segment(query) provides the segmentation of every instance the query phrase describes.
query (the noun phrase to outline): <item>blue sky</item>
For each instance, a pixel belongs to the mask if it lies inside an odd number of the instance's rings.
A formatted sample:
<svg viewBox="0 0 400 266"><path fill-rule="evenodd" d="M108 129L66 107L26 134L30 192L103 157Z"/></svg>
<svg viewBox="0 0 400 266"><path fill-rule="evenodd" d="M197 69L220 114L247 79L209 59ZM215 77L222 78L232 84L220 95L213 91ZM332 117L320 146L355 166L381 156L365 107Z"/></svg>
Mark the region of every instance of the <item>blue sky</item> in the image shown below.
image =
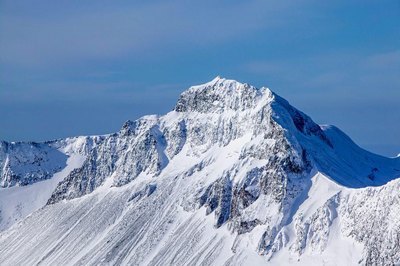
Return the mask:
<svg viewBox="0 0 400 266"><path fill-rule="evenodd" d="M45 140L77 135L102 134L118 131L125 120L153 113L162 114L172 109L180 93L191 85L203 83L219 75L259 86L267 86L313 118L317 123L337 125L362 147L384 155L393 156L400 153L400 1L285 1L115 1L60 1L0 0L0 140Z"/></svg>

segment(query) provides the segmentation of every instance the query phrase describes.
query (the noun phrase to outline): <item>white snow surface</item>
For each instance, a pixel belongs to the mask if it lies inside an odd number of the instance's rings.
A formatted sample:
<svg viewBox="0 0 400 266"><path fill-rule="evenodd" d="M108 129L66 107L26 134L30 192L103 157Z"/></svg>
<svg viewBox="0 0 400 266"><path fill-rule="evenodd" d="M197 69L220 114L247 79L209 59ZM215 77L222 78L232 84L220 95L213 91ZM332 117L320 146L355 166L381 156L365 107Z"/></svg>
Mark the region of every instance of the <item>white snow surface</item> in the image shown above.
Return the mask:
<svg viewBox="0 0 400 266"><path fill-rule="evenodd" d="M0 190L1 217L0 248L0 265L359 265L394 265L400 263L400 176L400 158L387 158L364 151L342 132L333 126L318 126L309 118L267 88L257 89L247 84L218 77L205 84L191 87L181 95L174 111L162 116L147 116L133 122L128 121L118 133L97 137L81 137L58 141L51 146L68 156L65 168L47 180Z"/></svg>

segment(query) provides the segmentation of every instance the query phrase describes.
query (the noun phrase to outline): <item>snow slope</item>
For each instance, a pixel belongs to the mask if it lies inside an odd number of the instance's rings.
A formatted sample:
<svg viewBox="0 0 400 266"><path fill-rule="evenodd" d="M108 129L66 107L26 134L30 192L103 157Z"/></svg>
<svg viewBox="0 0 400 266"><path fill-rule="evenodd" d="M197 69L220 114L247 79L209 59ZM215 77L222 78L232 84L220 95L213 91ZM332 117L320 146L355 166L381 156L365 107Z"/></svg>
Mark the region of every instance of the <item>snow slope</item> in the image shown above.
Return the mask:
<svg viewBox="0 0 400 266"><path fill-rule="evenodd" d="M40 185L46 191L38 205L42 205L45 198L49 203L41 209L31 208L32 213L0 234L0 265L280 265L392 265L400 262L400 219L399 211L400 158L386 158L367 152L359 147L337 128L330 126L318 126L306 115L267 88L258 89L247 84L218 77L207 83L192 87L182 93L173 111L163 116L146 116L135 121L128 121L118 133L95 138L85 151L69 157L68 167L51 179L26 186L37 194Z"/></svg>

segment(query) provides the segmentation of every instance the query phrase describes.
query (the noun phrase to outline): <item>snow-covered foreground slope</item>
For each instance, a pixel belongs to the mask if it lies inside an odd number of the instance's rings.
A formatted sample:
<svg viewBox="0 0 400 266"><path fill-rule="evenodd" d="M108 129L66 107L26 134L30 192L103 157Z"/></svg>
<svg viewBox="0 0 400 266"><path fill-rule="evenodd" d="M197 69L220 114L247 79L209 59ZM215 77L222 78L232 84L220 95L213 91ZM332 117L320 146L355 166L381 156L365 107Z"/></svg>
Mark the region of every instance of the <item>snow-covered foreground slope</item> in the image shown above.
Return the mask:
<svg viewBox="0 0 400 266"><path fill-rule="evenodd" d="M8 193L0 192L0 197L11 199L11 189L26 189L30 196L46 191L40 198L40 205L47 201L47 205L0 234L0 265L215 265L278 265L294 264L305 265L392 265L400 262L400 217L399 213L400 158L385 158L362 150L337 128L329 126L320 127L307 116L266 88L259 89L231 80L217 78L208 83L192 87L182 94L174 110L164 116L147 116L133 122L128 121L118 133L92 139L84 152L75 152L68 160L66 168L48 180L23 187L7 188ZM70 163L75 157L77 165ZM59 150L66 144L59 144Z"/></svg>

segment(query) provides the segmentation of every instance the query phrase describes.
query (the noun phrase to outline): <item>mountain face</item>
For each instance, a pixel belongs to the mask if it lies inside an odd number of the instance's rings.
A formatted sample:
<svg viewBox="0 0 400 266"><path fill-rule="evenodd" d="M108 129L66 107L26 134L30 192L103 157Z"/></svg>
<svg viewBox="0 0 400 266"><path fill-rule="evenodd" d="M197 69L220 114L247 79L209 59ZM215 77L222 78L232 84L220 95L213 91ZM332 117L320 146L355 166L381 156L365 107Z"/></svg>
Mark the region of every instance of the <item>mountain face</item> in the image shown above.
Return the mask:
<svg viewBox="0 0 400 266"><path fill-rule="evenodd" d="M336 127L318 125L309 117L292 106L285 100L266 88L259 88L218 77L210 82L190 88L181 94L173 111L163 116L146 116L134 121L127 121L119 132L104 136L80 137L43 143L0 143L1 180L0 201L0 264L9 265L111 265L210 265L280 265L288 264L311 265L391 265L400 263L400 204L399 196L400 157L387 158L370 153L360 148Z"/></svg>

